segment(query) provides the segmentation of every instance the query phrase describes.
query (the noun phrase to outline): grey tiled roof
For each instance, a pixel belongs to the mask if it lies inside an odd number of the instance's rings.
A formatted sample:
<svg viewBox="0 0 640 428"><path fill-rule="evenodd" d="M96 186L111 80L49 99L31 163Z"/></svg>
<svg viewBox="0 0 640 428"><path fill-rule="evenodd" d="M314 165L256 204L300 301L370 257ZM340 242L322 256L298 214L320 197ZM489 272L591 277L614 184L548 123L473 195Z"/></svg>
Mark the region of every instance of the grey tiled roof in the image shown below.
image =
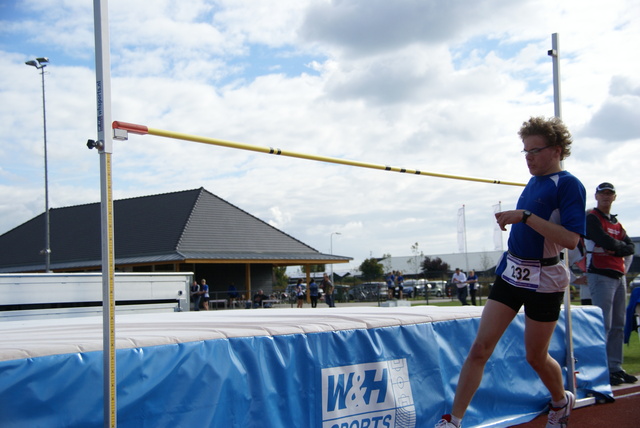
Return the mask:
<svg viewBox="0 0 640 428"><path fill-rule="evenodd" d="M116 265L192 261L213 261L293 264L313 261L317 263L346 262L351 258L320 253L316 250L202 188L191 190L114 201L114 237ZM51 269L87 268L101 265L101 243L100 203L50 209L51 241ZM0 236L0 272L32 271L44 269L44 256L39 253L44 247L45 218L44 213Z"/></svg>

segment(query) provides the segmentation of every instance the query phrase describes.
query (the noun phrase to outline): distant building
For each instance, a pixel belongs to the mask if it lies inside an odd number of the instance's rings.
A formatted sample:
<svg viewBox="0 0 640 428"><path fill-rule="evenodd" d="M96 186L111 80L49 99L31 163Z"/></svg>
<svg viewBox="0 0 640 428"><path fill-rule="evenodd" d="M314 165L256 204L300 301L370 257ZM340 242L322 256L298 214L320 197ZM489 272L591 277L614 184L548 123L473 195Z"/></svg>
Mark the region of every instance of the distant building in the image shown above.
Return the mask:
<svg viewBox="0 0 640 428"><path fill-rule="evenodd" d="M495 272L495 267L504 251L486 251L484 252L477 252L429 255L391 257L379 259L379 263L383 266L385 272L394 271L401 271L405 277L423 277L421 266L423 261L427 256L431 259L438 258L449 265L452 272L456 267L466 272L472 269L476 271L479 275L493 275ZM629 276L635 277L640 271L640 237L633 237L631 238L635 245L635 255L631 266L629 270ZM427 273L427 279L437 279L431 277Z"/></svg>
<svg viewBox="0 0 640 428"><path fill-rule="evenodd" d="M114 225L115 267L117 272L194 272L196 279L205 278L213 291L225 291L233 282L241 293L262 288L267 294L273 286L273 267L341 263L348 263L352 258L321 253L307 245L202 188L185 191L133 198L113 201ZM100 203L50 209L51 270L55 272L84 272L101 271L101 222ZM44 213L0 236L0 273L44 272L45 261L41 251L45 246L45 217Z"/></svg>
<svg viewBox="0 0 640 428"><path fill-rule="evenodd" d="M445 254L410 256L389 257L380 259L379 262L382 265L385 272L396 271L402 272L405 278L424 277L422 270L422 263L427 256L431 259L439 258L450 266L452 272L456 267L466 272L471 269L475 270L478 274L493 274L503 251L488 251L484 252L476 252ZM443 275L449 276L449 272L441 273L435 271L431 277L427 272L426 279L438 279Z"/></svg>

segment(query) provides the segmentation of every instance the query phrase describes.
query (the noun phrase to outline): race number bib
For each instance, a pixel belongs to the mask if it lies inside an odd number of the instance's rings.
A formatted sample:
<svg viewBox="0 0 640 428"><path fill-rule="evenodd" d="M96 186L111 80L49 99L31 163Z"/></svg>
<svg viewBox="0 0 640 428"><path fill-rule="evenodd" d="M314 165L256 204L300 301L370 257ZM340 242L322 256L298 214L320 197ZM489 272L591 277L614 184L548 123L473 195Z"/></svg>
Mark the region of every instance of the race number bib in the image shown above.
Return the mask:
<svg viewBox="0 0 640 428"><path fill-rule="evenodd" d="M526 260L520 259L510 254L507 254L507 262L505 271L502 274L502 278L511 285L518 287L536 290L540 284L540 277L541 265L539 260Z"/></svg>

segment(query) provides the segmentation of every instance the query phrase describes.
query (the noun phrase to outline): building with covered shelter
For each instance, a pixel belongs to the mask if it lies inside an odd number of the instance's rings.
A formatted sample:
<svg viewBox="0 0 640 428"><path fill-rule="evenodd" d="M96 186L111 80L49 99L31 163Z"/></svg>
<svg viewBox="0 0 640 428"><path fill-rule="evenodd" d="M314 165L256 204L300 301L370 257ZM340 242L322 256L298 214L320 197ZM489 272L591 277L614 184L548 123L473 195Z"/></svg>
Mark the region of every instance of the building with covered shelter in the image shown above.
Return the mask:
<svg viewBox="0 0 640 428"><path fill-rule="evenodd" d="M118 200L114 201L115 272L193 272L196 279L206 278L212 292L224 292L232 282L241 293L262 288L267 294L274 285L273 267L341 263L348 263L352 258L322 253L202 188L190 190ZM101 226L100 203L50 209L51 259L50 269L54 272L93 272L101 270ZM0 273L32 273L45 271L45 261L41 251L44 247L45 217L44 213L0 236Z"/></svg>

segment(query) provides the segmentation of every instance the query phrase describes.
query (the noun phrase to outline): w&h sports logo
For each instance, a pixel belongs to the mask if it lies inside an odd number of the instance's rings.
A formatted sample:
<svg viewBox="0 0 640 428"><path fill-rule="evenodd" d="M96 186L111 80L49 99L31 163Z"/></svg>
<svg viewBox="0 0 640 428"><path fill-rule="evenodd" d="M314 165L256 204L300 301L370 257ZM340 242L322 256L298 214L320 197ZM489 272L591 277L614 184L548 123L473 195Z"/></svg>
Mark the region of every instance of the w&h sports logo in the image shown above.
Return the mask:
<svg viewBox="0 0 640 428"><path fill-rule="evenodd" d="M393 360L338 367L326 368L322 370L322 428L415 428L416 420L415 408L413 400L407 366L406 359Z"/></svg>

